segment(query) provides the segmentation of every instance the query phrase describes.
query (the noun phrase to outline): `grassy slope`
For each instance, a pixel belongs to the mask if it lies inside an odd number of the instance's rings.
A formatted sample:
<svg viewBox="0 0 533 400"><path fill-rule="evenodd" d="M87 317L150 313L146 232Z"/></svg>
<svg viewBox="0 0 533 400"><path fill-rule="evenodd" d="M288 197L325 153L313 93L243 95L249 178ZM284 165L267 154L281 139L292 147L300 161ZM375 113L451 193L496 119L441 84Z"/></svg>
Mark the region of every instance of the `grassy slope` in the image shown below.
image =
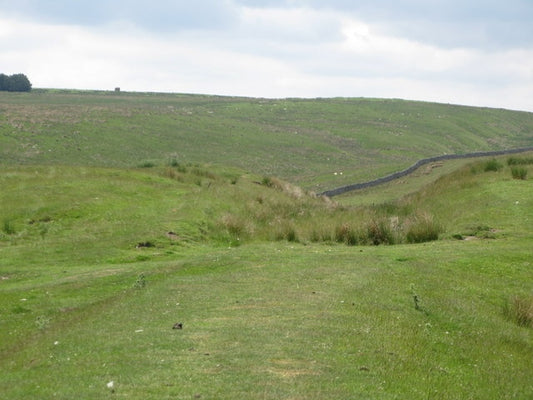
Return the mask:
<svg viewBox="0 0 533 400"><path fill-rule="evenodd" d="M346 99L299 100L295 99L272 100L205 96L92 92L36 91L29 94L0 93L0 165L19 164L50 164L135 167L148 159L163 163L174 156L182 162L214 163L233 166L259 174L277 176L316 191L374 178L411 165L417 159L440 154L501 149L533 145L533 113L394 100Z"/></svg>
<svg viewBox="0 0 533 400"><path fill-rule="evenodd" d="M491 173L455 160L386 186L339 198L344 207L308 197L292 186L267 187L253 183L262 179L242 171L281 176L310 188L323 188L379 176L436 153L531 146L533 117L528 113L387 100L267 100L179 95L43 92L30 94L0 94L0 370L0 393L7 398L228 398L417 398L530 398L533 393L531 362L533 354L532 330L509 321L502 310L511 296L531 294L531 222L533 215L531 180L511 180L509 167ZM373 218L408 218L417 213L432 214L445 229L439 242L394 246L348 246L333 243L331 234L339 224L363 225ZM151 159L162 164L175 156L182 164L180 168L124 169ZM214 163L243 169L189 166L182 172L184 162ZM274 240L288 230L294 231L300 243ZM331 238L325 243L311 243L314 231ZM451 240L457 234L479 238L467 241ZM183 331L170 329L177 321L185 323ZM421 310L414 309L413 294L418 294ZM115 381L115 393L105 387L108 381ZM135 248L137 244L150 242L154 247ZM348 206L376 203L374 208Z"/></svg>
<svg viewBox="0 0 533 400"><path fill-rule="evenodd" d="M235 237L226 232L228 225L214 223L229 212L236 217L248 211L235 203L249 204L278 202L298 216L305 203L286 192L254 184L256 178L234 171L222 171L219 179L192 167L178 178L164 169L129 170L58 167L13 167L3 170L0 221L4 223L0 244L1 297L0 332L0 391L8 398L104 398L112 395L105 383L115 381L115 398L309 398L530 398L533 392L531 365L533 332L506 319L502 309L510 296L531 293L531 251L533 208L530 181L511 180L508 167L499 172L472 173L469 166L428 186L402 202L432 212L446 222L446 234L474 234L470 230L482 225L493 229L495 239L464 241L446 240L418 245L349 247L344 245L302 244L256 239L234 248ZM147 285L139 290L134 287L140 273L144 273ZM137 242L152 241L156 247L135 249ZM315 220L312 213L295 220L299 224ZM332 207L311 199L306 207ZM413 292L420 297L421 310L414 309ZM177 321L185 323L182 331L170 329ZM352 217L348 208L337 211ZM178 237L165 236L171 229Z"/></svg>

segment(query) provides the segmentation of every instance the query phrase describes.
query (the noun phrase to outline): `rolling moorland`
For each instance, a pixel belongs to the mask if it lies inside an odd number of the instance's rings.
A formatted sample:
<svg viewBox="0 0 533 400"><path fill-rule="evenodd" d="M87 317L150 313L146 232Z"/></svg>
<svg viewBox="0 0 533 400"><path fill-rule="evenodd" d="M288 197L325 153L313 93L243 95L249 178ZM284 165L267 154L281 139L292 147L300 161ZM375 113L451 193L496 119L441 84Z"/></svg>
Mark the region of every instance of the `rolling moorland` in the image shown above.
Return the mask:
<svg viewBox="0 0 533 400"><path fill-rule="evenodd" d="M0 93L0 392L3 398L268 399L372 398L379 399L527 399L533 397L533 255L530 247L533 239L533 153L432 163L399 180L329 199L313 193L394 173L428 156L533 146L533 113L392 100L362 99L273 100L186 95L35 90L24 94Z"/></svg>

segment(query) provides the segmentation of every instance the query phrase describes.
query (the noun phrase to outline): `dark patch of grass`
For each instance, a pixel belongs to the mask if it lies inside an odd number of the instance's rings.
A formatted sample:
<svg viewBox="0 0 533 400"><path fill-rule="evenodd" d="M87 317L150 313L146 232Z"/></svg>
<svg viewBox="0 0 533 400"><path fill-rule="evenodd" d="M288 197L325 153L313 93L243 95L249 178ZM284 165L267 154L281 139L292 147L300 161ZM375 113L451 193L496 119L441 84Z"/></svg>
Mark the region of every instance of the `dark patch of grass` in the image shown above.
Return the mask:
<svg viewBox="0 0 533 400"><path fill-rule="evenodd" d="M16 232L14 225L11 220L7 219L6 218L3 222L2 226L2 230L5 234L10 235L14 235Z"/></svg>
<svg viewBox="0 0 533 400"><path fill-rule="evenodd" d="M156 166L155 162L151 161L143 161L137 166L140 168L152 168Z"/></svg>
<svg viewBox="0 0 533 400"><path fill-rule="evenodd" d="M140 273L142 274L139 274L133 286L136 289L142 289L146 287L146 278L144 273Z"/></svg>
<svg viewBox="0 0 533 400"><path fill-rule="evenodd" d="M143 241L145 242L141 242L137 243L136 248L151 248L155 247L155 244L151 241Z"/></svg>
<svg viewBox="0 0 533 400"><path fill-rule="evenodd" d="M12 308L11 312L14 314L23 314L30 313L31 311L30 309L23 307L19 305Z"/></svg>

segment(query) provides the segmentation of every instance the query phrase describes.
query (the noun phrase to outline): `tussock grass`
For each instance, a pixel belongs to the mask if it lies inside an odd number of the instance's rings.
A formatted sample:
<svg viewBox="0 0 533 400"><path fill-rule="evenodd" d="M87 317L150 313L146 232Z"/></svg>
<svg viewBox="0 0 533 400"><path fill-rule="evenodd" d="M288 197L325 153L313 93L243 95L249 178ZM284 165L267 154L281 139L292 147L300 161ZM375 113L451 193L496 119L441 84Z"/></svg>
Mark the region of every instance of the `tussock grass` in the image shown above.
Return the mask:
<svg viewBox="0 0 533 400"><path fill-rule="evenodd" d="M357 230L348 223L343 223L335 228L334 238L336 242L340 243L344 243L348 245L355 245L359 243L360 239ZM329 240L329 237L326 239Z"/></svg>
<svg viewBox="0 0 533 400"><path fill-rule="evenodd" d="M496 159L492 159L487 161L484 163L483 171L488 172L495 171L495 172L499 171L503 169L503 164L497 160Z"/></svg>
<svg viewBox="0 0 533 400"><path fill-rule="evenodd" d="M518 165L532 165L533 163L533 157L524 157L512 156L514 157L510 157L507 159L507 163L509 166Z"/></svg>
<svg viewBox="0 0 533 400"><path fill-rule="evenodd" d="M512 296L508 303L505 307L504 311L506 316L520 326L533 328L533 294L528 296Z"/></svg>
<svg viewBox="0 0 533 400"><path fill-rule="evenodd" d="M513 166L511 168L511 174L514 179L526 180L528 171L525 167L521 167Z"/></svg>
<svg viewBox="0 0 533 400"><path fill-rule="evenodd" d="M440 224L437 223L432 215L425 213L417 215L407 223L408 225L406 232L406 239L408 243L420 243L433 241L438 239L440 233L442 233L443 229Z"/></svg>
<svg viewBox="0 0 533 400"><path fill-rule="evenodd" d="M16 232L16 230L11 220L7 219L4 219L2 225L2 230L4 234L9 235L14 235Z"/></svg>

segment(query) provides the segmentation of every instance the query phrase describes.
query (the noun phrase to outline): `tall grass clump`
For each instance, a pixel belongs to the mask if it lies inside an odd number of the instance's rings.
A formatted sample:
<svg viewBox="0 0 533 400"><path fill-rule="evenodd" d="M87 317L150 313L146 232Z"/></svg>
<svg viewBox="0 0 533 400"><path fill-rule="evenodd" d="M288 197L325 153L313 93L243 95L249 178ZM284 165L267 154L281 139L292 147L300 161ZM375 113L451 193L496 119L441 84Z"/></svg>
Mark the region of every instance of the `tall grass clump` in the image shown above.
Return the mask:
<svg viewBox="0 0 533 400"><path fill-rule="evenodd" d="M491 159L491 160L486 161L484 165L484 171L487 172L496 172L501 170L502 168L503 170L503 164L499 162L499 161L495 159Z"/></svg>
<svg viewBox="0 0 533 400"><path fill-rule="evenodd" d="M358 242L357 232L353 227L346 223L343 223L335 228L334 237L336 242L340 243L344 243L348 245L356 245Z"/></svg>
<svg viewBox="0 0 533 400"><path fill-rule="evenodd" d="M533 164L533 157L509 157L507 161L507 163L509 166L518 165L529 165Z"/></svg>
<svg viewBox="0 0 533 400"><path fill-rule="evenodd" d="M219 224L229 235L240 239L248 236L251 229L247 226L247 223L245 219L239 216L232 214L227 213L223 215L220 220Z"/></svg>
<svg viewBox="0 0 533 400"><path fill-rule="evenodd" d="M511 169L511 174L514 180L515 179L526 180L527 178L527 170L525 167L517 166L512 166Z"/></svg>
<svg viewBox="0 0 533 400"><path fill-rule="evenodd" d="M298 234L295 227L290 223L286 223L279 226L278 227L274 234L274 236L275 240L280 241L286 240L286 241L295 243L300 241Z"/></svg>
<svg viewBox="0 0 533 400"><path fill-rule="evenodd" d="M437 240L439 235L442 231L442 227L438 224L430 214L425 213L415 216L413 220L409 223L405 233L406 241L409 243L420 243Z"/></svg>
<svg viewBox="0 0 533 400"><path fill-rule="evenodd" d="M397 241L389 220L385 218L374 218L367 224L365 232L366 233L365 242L375 245L386 244L395 244Z"/></svg>
<svg viewBox="0 0 533 400"><path fill-rule="evenodd" d="M5 234L10 235L12 235L16 233L16 231L13 224L12 223L9 219L5 219L3 222L2 226L2 230Z"/></svg>
<svg viewBox="0 0 533 400"><path fill-rule="evenodd" d="M520 326L533 328L533 294L528 296L513 296L506 305L504 309L504 312L509 319L513 321Z"/></svg>

